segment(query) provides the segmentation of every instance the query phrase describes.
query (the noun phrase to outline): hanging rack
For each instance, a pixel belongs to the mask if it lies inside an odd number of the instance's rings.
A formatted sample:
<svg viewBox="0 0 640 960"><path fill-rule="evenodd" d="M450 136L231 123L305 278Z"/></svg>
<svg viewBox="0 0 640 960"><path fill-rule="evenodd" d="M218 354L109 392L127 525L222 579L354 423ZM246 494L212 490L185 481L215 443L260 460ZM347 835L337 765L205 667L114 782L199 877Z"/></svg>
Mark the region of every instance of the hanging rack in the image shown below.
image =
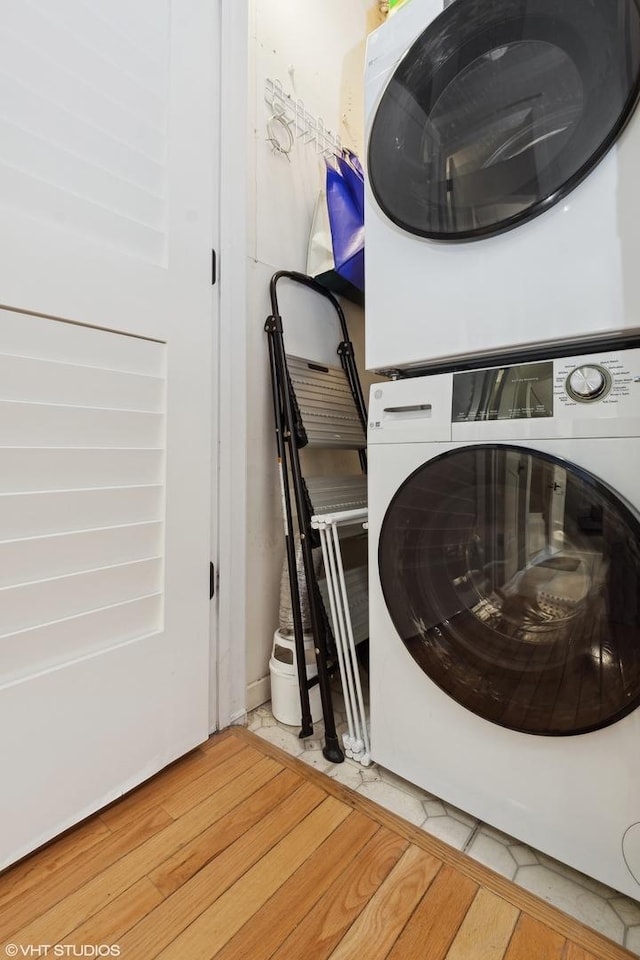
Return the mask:
<svg viewBox="0 0 640 960"><path fill-rule="evenodd" d="M278 80L267 79L265 83L265 101L273 111L271 119L276 118L288 127L293 138L299 138L303 143L314 144L317 154L330 158L341 154L343 146L340 136L326 127L323 120L320 116L316 117L309 112L301 99L292 96L284 90L282 83ZM282 150L278 152L289 152Z"/></svg>
<svg viewBox="0 0 640 960"><path fill-rule="evenodd" d="M368 509L364 508L344 510L338 512L312 516L311 521L312 528L319 531L325 574L326 591L333 632L335 638L347 720L347 732L343 734L343 745L347 756L365 766L371 764L371 758L364 699L359 672L356 643L368 636L367 603L363 604L366 616L355 625L352 616L349 586L343 563L339 528L367 525ZM351 577L351 590L355 586L365 570L352 570L356 577ZM367 598L367 593L360 590L360 600Z"/></svg>

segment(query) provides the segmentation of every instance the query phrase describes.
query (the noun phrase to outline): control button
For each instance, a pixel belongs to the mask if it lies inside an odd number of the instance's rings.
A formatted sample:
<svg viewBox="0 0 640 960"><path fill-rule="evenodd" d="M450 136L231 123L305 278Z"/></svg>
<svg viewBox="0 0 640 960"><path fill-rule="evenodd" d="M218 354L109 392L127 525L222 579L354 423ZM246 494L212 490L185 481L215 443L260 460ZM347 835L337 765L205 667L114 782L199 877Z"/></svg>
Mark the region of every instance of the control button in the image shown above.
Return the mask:
<svg viewBox="0 0 640 960"><path fill-rule="evenodd" d="M604 387L605 379L602 372L598 368L585 366L572 371L569 377L569 381L572 391L583 397L590 398L599 395Z"/></svg>
<svg viewBox="0 0 640 960"><path fill-rule="evenodd" d="M574 369L568 376L566 382L567 393L576 401L587 402L604 398L611 388L611 378L608 372L603 367L588 365Z"/></svg>

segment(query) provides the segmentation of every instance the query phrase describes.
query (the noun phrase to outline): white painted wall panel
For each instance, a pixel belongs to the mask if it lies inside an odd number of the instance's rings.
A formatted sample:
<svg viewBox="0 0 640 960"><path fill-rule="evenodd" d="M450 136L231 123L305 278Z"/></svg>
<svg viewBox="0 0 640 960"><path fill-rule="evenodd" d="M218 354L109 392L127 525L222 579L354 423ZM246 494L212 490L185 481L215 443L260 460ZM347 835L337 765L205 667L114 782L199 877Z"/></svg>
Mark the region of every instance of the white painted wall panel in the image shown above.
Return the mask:
<svg viewBox="0 0 640 960"><path fill-rule="evenodd" d="M34 180L40 181L85 201L88 209L93 205L162 232L164 212L164 200L121 176L72 153L67 145L63 147L51 142L40 130L32 131L0 117L0 138L3 164Z"/></svg>
<svg viewBox="0 0 640 960"><path fill-rule="evenodd" d="M31 133L79 158L108 170L114 175L150 191L152 195L160 196L164 186L162 162L127 146L121 138L124 131L110 133L92 124L90 116L85 120L68 104L63 106L51 99L49 91L33 89L30 85L33 71L20 54L20 41L16 44L0 28L0 50L2 58L2 82L0 86L0 116L4 121Z"/></svg>
<svg viewBox="0 0 640 960"><path fill-rule="evenodd" d="M155 0L137 0L135 5L128 0L110 0L107 6L103 0L84 0L84 4L96 17L99 21L104 22L135 49L137 57L147 61L147 66L160 63L164 64L163 58L168 24L165 14L166 3ZM160 82L160 76L156 75L156 82Z"/></svg>
<svg viewBox="0 0 640 960"><path fill-rule="evenodd" d="M49 403L155 412L164 410L164 379L82 366L0 354L0 399L45 403Z"/></svg>
<svg viewBox="0 0 640 960"><path fill-rule="evenodd" d="M150 31L147 22L143 31L137 36L131 29L131 21L137 10L132 10L133 4L129 4L127 11L119 11L113 1L106 4L101 0L97 3L88 3L84 0L68 0L64 26L81 44L85 45L122 78L136 83L153 101L155 89L166 81L167 4L154 0L153 6L136 1L136 7L153 11L155 30ZM40 13L52 13L50 0L30 0Z"/></svg>
<svg viewBox="0 0 640 960"><path fill-rule="evenodd" d="M122 28L127 25L104 4L102 16L79 0L70 0L64 17L59 17L56 5L42 0L3 0L0 32L0 193L5 207L57 225L153 263L166 263L167 190L165 177L169 78L168 0L157 0L153 18L165 26L143 42L132 42Z"/></svg>
<svg viewBox="0 0 640 960"><path fill-rule="evenodd" d="M100 37L99 22L87 12L85 16L77 17L66 7L64 19L57 15L56 7L46 0L3 0L3 18L13 33L25 38L32 47L61 68L81 79L135 116L146 117L149 126L160 128L164 125L164 103L157 93L140 83L130 70L131 60L125 67L115 62L122 53L122 47L113 47L108 43L109 37ZM166 18L167 3L157 2L158 14ZM78 13L80 5L76 3L74 13Z"/></svg>
<svg viewBox="0 0 640 960"><path fill-rule="evenodd" d="M11 633L70 616L160 592L162 580L162 561L158 558L130 563L121 564L80 573L0 589L0 622L4 631Z"/></svg>
<svg viewBox="0 0 640 960"><path fill-rule="evenodd" d="M109 488L90 490L74 490L38 493L8 494L0 495L0 529L3 539L10 540L64 532L68 530L81 530L113 525L118 525L156 520L162 516L163 500L163 485L144 485L137 487Z"/></svg>
<svg viewBox="0 0 640 960"><path fill-rule="evenodd" d="M161 593L150 596L124 602L11 634L0 636L0 685L13 683L31 674L36 663L42 671L48 671L63 663L86 657L138 638L157 633L162 627L163 600Z"/></svg>
<svg viewBox="0 0 640 960"><path fill-rule="evenodd" d="M109 331L65 322L52 323L49 318L0 309L0 345L3 353L24 357L31 357L116 371L134 373L155 377L164 377L166 370L166 344L136 337L116 336Z"/></svg>
<svg viewBox="0 0 640 960"><path fill-rule="evenodd" d="M134 485L148 486L162 483L164 467L164 451L160 449L125 449L113 448L97 449L89 447L83 449L0 447L0 493L23 493L40 491L45 484L48 491L90 488L127 487Z"/></svg>
<svg viewBox="0 0 640 960"><path fill-rule="evenodd" d="M165 347L161 344L59 321L0 311L0 613L0 678L24 676L38 664L47 667L159 630L162 626L164 582L165 419L166 415Z"/></svg>
<svg viewBox="0 0 640 960"><path fill-rule="evenodd" d="M112 566L116 564L160 556L163 548L163 531L161 522L146 523L109 527L100 529L0 542L0 588L20 583L62 576L93 568Z"/></svg>
<svg viewBox="0 0 640 960"><path fill-rule="evenodd" d="M103 245L152 263L164 263L166 256L166 240L163 233L147 225L126 217L117 212L95 204L83 197L74 195L55 184L51 184L12 167L2 161L2 152L0 148L0 188L5 199L3 207L49 224L70 230L82 235L98 236Z"/></svg>
<svg viewBox="0 0 640 960"><path fill-rule="evenodd" d="M13 79L40 98L43 110L49 103L70 113L87 127L89 139L92 130L97 129L114 141L121 143L129 153L137 154L161 165L164 142L162 135L142 117L138 117L109 96L109 91L97 89L59 60L41 37L41 31L37 34L20 33L17 20L4 18L0 30L0 51L3 67L0 76ZM27 6L18 0L17 7L22 8ZM19 9L16 15L21 18L23 11ZM23 31L27 24L22 20Z"/></svg>
<svg viewBox="0 0 640 960"><path fill-rule="evenodd" d="M4 401L0 401L0 446L87 446L92 445L105 447L140 446L156 447L162 443L164 419L162 414L140 413L128 410L95 409L55 404Z"/></svg>

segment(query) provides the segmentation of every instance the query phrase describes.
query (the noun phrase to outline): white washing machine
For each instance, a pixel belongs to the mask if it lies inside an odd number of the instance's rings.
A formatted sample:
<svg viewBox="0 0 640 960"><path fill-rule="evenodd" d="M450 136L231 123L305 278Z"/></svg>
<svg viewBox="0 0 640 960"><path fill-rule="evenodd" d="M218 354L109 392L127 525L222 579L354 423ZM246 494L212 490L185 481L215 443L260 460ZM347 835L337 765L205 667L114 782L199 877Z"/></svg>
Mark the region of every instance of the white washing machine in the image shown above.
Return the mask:
<svg viewBox="0 0 640 960"><path fill-rule="evenodd" d="M494 355L535 344L564 345L564 352L581 352L610 338L640 334L640 115L634 111L640 84L640 1L626 0L454 0L411 0L369 37L366 62L367 174L366 210L366 365L370 370L422 367L462 355Z"/></svg>
<svg viewBox="0 0 640 960"><path fill-rule="evenodd" d="M371 748L375 761L428 791L517 838L637 899L640 893L640 349L402 379L372 386L369 414L370 640Z"/></svg>

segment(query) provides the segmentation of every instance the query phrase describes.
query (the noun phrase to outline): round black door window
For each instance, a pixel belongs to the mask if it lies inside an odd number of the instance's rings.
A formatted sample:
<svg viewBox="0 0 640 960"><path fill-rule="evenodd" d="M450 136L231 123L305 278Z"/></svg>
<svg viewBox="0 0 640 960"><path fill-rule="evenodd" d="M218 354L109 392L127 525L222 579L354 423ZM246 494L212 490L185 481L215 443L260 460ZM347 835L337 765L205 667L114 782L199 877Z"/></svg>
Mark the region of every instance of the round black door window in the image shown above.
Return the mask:
<svg viewBox="0 0 640 960"><path fill-rule="evenodd" d="M435 458L410 475L395 495L384 518L379 545L379 569L385 602L400 638L420 668L446 693L471 712L505 727L530 734L563 735L586 733L617 721L640 705L640 517L596 477L550 456L514 446L477 445L458 449Z"/></svg>
<svg viewBox="0 0 640 960"><path fill-rule="evenodd" d="M392 221L413 234L440 240L478 239L511 228L539 214L566 195L590 172L617 138L634 109L640 85L640 0L456 0L425 30L404 56L384 91L372 124L368 156L368 177L379 206Z"/></svg>

